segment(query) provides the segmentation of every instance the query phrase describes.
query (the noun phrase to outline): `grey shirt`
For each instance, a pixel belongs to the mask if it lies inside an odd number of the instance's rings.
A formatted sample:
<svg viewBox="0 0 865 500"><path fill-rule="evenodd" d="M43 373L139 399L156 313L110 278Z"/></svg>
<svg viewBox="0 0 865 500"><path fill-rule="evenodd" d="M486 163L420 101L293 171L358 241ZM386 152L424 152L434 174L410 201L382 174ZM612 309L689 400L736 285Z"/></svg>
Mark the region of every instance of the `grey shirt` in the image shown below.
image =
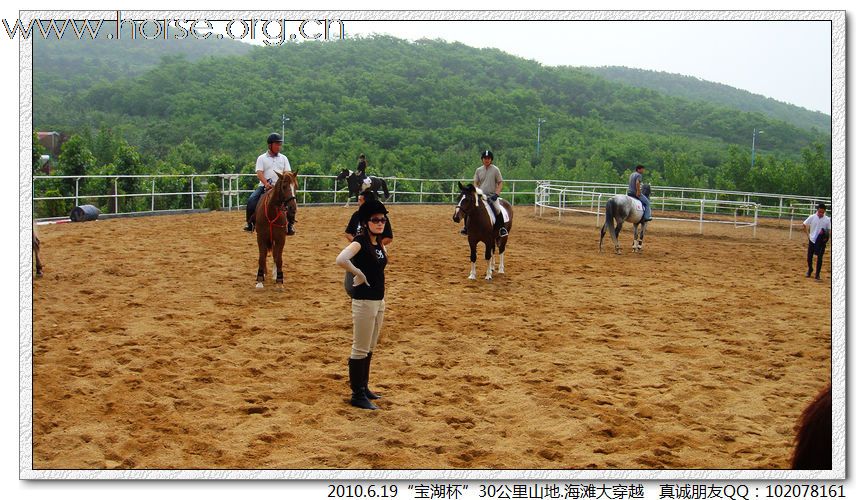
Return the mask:
<svg viewBox="0 0 865 500"><path fill-rule="evenodd" d="M482 190L486 194L492 194L496 192L496 184L503 181L503 180L500 170L495 165L491 164L489 168L482 166L477 169L474 176L474 184Z"/></svg>
<svg viewBox="0 0 865 500"><path fill-rule="evenodd" d="M639 172L635 172L630 175L628 183L628 195L635 196L639 196L642 194L637 191L637 182L639 182L642 187L642 174L638 173Z"/></svg>

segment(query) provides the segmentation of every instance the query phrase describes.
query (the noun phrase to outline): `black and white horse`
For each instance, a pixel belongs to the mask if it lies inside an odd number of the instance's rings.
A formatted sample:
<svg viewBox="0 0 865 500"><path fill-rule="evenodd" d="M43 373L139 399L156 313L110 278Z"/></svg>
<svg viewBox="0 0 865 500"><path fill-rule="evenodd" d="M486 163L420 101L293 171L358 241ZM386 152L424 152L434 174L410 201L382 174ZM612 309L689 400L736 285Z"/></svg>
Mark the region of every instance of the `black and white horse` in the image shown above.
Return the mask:
<svg viewBox="0 0 865 500"><path fill-rule="evenodd" d="M618 241L618 236L625 221L634 224L634 241L632 247L632 252L638 253L642 252L644 234L647 222L643 218L644 210L640 200L626 195L614 195L606 204L606 217L605 222L600 231L599 252L601 252L605 233L609 230L617 254L621 254L621 247ZM641 189L643 195L650 199L651 189L649 184L644 184ZM614 218L617 223L614 229L613 225Z"/></svg>
<svg viewBox="0 0 865 500"><path fill-rule="evenodd" d="M462 183L458 183L461 195L452 218L455 223L466 218L467 239L470 249L471 270L468 279L475 280L476 276L477 245L484 242L485 248L485 258L487 260L486 281L492 281L495 263L494 252L497 246L499 254L499 274L505 274L504 254L508 239L508 236L501 237L492 219L495 214L491 216L487 210L488 199L481 190L472 185L463 186ZM512 228L513 210L511 206L506 200L499 198L499 205L508 215L505 227L510 234Z"/></svg>
<svg viewBox="0 0 865 500"><path fill-rule="evenodd" d="M360 193L369 189L376 192L383 191L385 201L389 197L389 193L387 185L384 179L372 176L365 176L351 171L347 169L343 169L336 177L337 182L345 179L347 183L349 195L356 198Z"/></svg>

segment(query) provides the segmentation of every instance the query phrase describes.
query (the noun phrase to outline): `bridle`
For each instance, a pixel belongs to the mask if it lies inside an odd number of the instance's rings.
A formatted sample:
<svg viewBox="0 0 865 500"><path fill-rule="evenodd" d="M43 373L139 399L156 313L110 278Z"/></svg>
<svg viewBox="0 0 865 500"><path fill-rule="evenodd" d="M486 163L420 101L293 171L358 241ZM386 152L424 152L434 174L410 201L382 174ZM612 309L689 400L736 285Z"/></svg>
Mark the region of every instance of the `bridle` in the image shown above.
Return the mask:
<svg viewBox="0 0 865 500"><path fill-rule="evenodd" d="M276 190L276 186L267 193L264 202L264 215L268 222L271 242L273 239L273 227L278 226L284 230L286 230L290 221L288 217L288 204L292 201L297 199L293 183L290 185L290 189L291 195L280 203L277 209L275 216L271 219L268 209L270 204L270 200ZM278 221L283 216L285 216L285 224L279 224Z"/></svg>
<svg viewBox="0 0 865 500"><path fill-rule="evenodd" d="M463 200L467 198L468 194L464 193L463 194L456 206L459 215L460 213L463 218L467 218L469 214L469 210L463 209L462 204ZM474 207L475 209L480 205L479 199L479 195L476 189L473 190L474 198Z"/></svg>

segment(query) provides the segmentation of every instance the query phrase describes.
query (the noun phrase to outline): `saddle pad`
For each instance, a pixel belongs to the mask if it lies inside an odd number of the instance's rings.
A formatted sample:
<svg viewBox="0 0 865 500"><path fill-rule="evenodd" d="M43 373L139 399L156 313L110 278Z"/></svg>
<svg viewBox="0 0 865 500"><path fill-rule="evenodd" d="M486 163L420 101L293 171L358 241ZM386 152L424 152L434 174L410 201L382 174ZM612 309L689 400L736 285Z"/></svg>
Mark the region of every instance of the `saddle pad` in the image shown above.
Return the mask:
<svg viewBox="0 0 865 500"><path fill-rule="evenodd" d="M491 219L492 224L495 225L495 216L496 218L495 212L491 205L492 205L488 198L485 198L486 203L485 204L488 213ZM509 221L509 216L506 210L499 204L499 208L501 212L503 218L503 222L506 223Z"/></svg>

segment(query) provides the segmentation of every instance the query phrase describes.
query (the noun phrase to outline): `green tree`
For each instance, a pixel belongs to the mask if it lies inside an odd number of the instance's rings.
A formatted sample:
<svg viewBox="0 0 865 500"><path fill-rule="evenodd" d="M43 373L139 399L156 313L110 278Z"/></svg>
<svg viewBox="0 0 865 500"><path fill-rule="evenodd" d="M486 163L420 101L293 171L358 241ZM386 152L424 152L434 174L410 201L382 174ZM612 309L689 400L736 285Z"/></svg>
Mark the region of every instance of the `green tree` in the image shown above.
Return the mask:
<svg viewBox="0 0 865 500"><path fill-rule="evenodd" d="M40 175L43 164L42 166L41 156L47 154L47 151L38 140L38 135L34 132L32 139L32 175Z"/></svg>

